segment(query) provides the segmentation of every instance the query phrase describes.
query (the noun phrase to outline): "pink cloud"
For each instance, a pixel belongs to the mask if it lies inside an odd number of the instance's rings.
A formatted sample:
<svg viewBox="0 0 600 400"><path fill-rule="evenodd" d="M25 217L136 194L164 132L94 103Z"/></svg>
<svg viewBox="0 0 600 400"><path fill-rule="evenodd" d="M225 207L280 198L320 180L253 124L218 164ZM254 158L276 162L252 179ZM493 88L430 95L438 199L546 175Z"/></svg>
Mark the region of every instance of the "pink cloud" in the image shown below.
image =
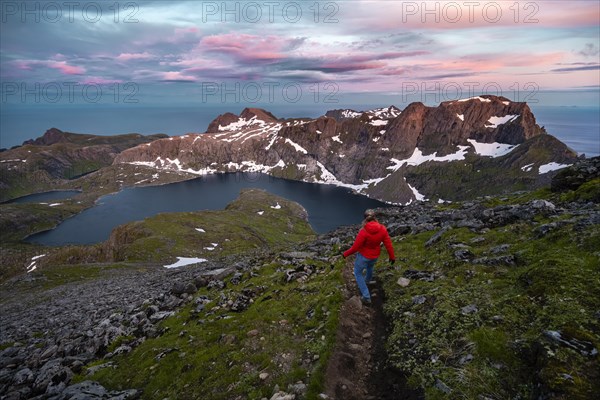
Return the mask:
<svg viewBox="0 0 600 400"><path fill-rule="evenodd" d="M288 51L297 44L297 39L287 38L283 38L279 36L262 36L246 34L228 33L229 34L214 35L203 37L198 46L199 50L229 54L238 59L246 61L274 61L287 58L286 51Z"/></svg>
<svg viewBox="0 0 600 400"><path fill-rule="evenodd" d="M194 82L197 80L195 77L188 75L183 74L181 71L171 71L167 72L163 72L162 75L161 80L168 81L183 81Z"/></svg>
<svg viewBox="0 0 600 400"><path fill-rule="evenodd" d="M47 67L59 70L59 71L65 75L81 75L85 73L85 68L76 66L69 65L66 61L57 61L55 62L47 62L46 65Z"/></svg>
<svg viewBox="0 0 600 400"><path fill-rule="evenodd" d="M116 59L121 61L138 60L145 60L154 58L154 55L151 54L147 52L142 52L144 53L121 53L118 57L117 55Z"/></svg>
<svg viewBox="0 0 600 400"><path fill-rule="evenodd" d="M442 0L434 2L410 2L406 1L386 2L384 6L372 1L356 1L351 9L340 15L340 19L345 21L347 26L356 26L366 31L373 32L421 29L426 30L458 30L485 27L489 28L500 27L529 28L541 27L546 28L570 28L593 27L598 26L598 3L594 1L545 1L533 2L491 1L475 2Z"/></svg>

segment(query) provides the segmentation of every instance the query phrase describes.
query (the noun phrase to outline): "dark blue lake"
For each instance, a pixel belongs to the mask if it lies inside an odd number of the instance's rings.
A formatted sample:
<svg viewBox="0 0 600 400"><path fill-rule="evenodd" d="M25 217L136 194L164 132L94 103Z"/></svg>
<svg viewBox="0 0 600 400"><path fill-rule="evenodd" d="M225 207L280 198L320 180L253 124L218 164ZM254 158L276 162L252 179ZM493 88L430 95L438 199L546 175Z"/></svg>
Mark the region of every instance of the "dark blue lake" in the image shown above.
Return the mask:
<svg viewBox="0 0 600 400"><path fill-rule="evenodd" d="M306 209L309 215L309 222L316 232L324 233L343 225L360 223L365 209L385 206L385 204L351 192L347 189L333 186L307 183L276 178L262 174L233 173L227 174L208 175L192 180L160 186L128 188L117 193L101 197L95 206L65 221L53 230L43 232L30 236L26 241L53 246L72 244L88 244L97 243L108 239L111 231L118 225L152 216L162 212L181 212L223 209L227 204L236 199L243 188L258 188L299 203Z"/></svg>

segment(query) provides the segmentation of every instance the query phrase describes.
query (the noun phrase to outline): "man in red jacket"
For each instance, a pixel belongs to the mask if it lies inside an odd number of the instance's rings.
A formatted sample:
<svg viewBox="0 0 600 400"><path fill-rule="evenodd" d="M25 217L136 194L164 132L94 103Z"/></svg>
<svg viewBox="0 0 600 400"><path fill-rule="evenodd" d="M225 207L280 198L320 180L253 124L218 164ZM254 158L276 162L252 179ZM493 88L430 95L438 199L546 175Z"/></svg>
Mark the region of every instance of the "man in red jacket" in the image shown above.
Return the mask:
<svg viewBox="0 0 600 400"><path fill-rule="evenodd" d="M395 259L394 252L390 237L385 226L379 223L376 219L374 210L366 210L364 216L363 227L359 232L352 247L343 253L344 258L358 252L354 265L354 275L362 296L361 299L363 303L370 304L371 300L370 294L366 283L371 281L373 274L373 268L380 254L382 241L386 248L391 266L395 263Z"/></svg>

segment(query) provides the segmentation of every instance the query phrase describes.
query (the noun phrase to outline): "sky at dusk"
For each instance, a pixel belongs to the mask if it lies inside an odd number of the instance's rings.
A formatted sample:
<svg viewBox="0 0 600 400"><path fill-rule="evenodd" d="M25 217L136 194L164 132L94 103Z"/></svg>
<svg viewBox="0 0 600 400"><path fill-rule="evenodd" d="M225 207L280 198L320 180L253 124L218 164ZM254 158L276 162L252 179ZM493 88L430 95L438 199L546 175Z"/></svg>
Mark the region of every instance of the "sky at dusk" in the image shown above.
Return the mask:
<svg viewBox="0 0 600 400"><path fill-rule="evenodd" d="M299 84L311 93L319 90L325 95L377 92L397 93L434 92L437 84L449 96L460 92L503 89L503 94L525 96L535 90L598 89L600 83L599 40L600 4L596 1L472 1L350 1L329 2L271 1L221 2L189 1L112 2L56 1L2 2L1 68L3 100L8 101L23 89L33 90L37 82L50 93L59 84L64 94L81 92L79 84L113 85L111 94L119 85L126 95L135 89L124 87L127 82L149 90L148 95L165 95L168 101L182 101L177 92L186 96L204 93L206 99L220 96L223 89L233 100L237 82L244 97L254 100L260 95L276 94L285 88L292 99Z"/></svg>
<svg viewBox="0 0 600 400"><path fill-rule="evenodd" d="M419 100L429 105L483 93L504 95L512 100L545 105L598 106L600 81L600 1L381 1L359 0L329 1L61 1L1 1L0 72L3 118L12 107L49 107L87 105L135 106L234 105L232 112L250 104L270 108L322 104L325 110L348 104L404 105ZM3 124L4 130L17 126Z"/></svg>

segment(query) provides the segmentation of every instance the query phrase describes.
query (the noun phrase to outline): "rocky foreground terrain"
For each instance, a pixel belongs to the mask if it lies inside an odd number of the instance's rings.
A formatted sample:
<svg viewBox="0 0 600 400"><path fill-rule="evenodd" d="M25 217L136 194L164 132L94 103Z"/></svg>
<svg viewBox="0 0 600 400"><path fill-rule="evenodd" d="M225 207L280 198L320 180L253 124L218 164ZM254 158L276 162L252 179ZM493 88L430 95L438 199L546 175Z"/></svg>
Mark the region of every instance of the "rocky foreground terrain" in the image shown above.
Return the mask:
<svg viewBox="0 0 600 400"><path fill-rule="evenodd" d="M200 398L205 399L315 399L479 398L588 399L600 391L598 351L600 344L600 158L584 161L558 174L550 189L441 205L422 203L377 210L380 220L389 227L400 266L392 270L383 260L378 266L375 303L371 309L360 305L350 271L339 253L350 245L359 227L345 227L280 250L247 250L172 271L150 263L77 264L45 265L31 274L14 278L2 285L0 327L0 399Z"/></svg>

